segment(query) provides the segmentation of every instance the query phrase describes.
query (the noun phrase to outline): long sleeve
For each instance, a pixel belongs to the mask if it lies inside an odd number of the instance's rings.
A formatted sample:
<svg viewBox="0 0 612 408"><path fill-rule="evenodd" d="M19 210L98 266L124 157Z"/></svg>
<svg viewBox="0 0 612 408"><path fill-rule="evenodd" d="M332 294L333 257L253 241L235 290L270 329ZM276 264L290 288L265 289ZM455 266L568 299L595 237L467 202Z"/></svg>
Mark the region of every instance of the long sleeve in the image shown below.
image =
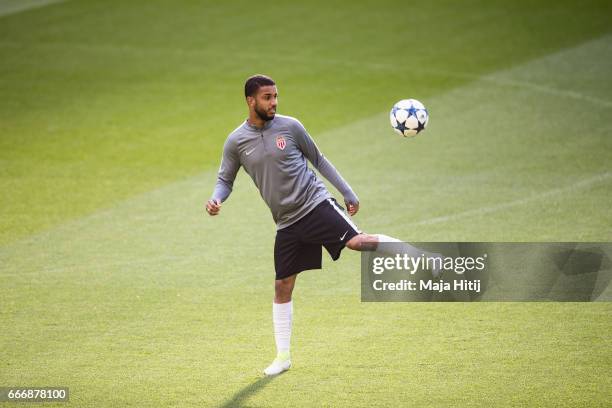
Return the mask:
<svg viewBox="0 0 612 408"><path fill-rule="evenodd" d="M231 138L228 138L224 145L221 163L218 173L217 181L211 198L223 203L228 198L232 191L234 181L237 173L240 167L240 162L237 150Z"/></svg>
<svg viewBox="0 0 612 408"><path fill-rule="evenodd" d="M300 122L296 121L295 125L296 127L295 132L299 146L305 156L319 172L325 178L341 193L346 203L353 204L358 204L358 198L349 185L342 177L333 165L320 151L311 137Z"/></svg>

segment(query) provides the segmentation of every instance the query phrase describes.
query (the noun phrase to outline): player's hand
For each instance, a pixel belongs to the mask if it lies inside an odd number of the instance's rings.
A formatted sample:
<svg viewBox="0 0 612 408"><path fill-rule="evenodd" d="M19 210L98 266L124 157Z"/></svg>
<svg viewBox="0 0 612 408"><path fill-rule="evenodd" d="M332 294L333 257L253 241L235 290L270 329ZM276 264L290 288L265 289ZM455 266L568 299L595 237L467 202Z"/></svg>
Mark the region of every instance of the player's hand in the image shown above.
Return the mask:
<svg viewBox="0 0 612 408"><path fill-rule="evenodd" d="M353 204L354 203L346 203L345 201L345 204L348 210L349 215L352 216L353 216L358 212L359 208L359 204L358 202Z"/></svg>
<svg viewBox="0 0 612 408"><path fill-rule="evenodd" d="M221 207L221 203L217 200L211 199L207 201L206 206L206 211L210 216L214 216L219 214Z"/></svg>

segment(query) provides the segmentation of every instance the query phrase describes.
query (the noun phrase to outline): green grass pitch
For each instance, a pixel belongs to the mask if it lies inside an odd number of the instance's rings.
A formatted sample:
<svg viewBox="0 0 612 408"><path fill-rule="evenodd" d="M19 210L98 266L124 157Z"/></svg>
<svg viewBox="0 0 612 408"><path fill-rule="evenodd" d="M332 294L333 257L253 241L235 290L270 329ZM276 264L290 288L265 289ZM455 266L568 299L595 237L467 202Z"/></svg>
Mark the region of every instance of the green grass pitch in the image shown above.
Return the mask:
<svg viewBox="0 0 612 408"><path fill-rule="evenodd" d="M0 386L70 386L71 403L44 406L109 407L463 406L608 406L612 397L612 289L594 303L360 303L358 254L345 251L339 263L324 259L324 269L300 274L294 295L293 368L274 380L259 374L274 356L271 316L273 285L272 251L275 228L268 211L248 177L242 171L220 217L205 217L202 205L212 190L224 139L246 116L241 86L248 75L261 72L276 78L280 94L279 112L298 117L361 198L361 211L354 219L363 230L418 241L612 241L612 4L608 1L439 1L410 3L385 1L232 2L194 1L0 1ZM388 126L388 111L395 101L411 97L423 101L430 111L430 127L415 139L401 139Z"/></svg>

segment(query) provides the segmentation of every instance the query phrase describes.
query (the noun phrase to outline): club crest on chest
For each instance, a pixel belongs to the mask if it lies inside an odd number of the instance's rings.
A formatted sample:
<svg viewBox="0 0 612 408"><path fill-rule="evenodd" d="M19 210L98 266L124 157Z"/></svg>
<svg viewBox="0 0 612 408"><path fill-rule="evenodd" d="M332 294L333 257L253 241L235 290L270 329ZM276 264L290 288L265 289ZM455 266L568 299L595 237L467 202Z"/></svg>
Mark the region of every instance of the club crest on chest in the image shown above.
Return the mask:
<svg viewBox="0 0 612 408"><path fill-rule="evenodd" d="M284 150L286 146L286 142L285 138L281 135L280 135L276 137L276 145L278 149L283 150Z"/></svg>

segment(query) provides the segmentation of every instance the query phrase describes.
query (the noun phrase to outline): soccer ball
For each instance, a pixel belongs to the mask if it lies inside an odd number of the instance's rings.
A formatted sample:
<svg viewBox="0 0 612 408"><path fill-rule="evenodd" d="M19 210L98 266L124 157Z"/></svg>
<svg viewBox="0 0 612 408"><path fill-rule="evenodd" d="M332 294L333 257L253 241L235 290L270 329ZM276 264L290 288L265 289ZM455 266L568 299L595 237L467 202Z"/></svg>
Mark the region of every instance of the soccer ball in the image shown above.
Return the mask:
<svg viewBox="0 0 612 408"><path fill-rule="evenodd" d="M390 115L390 121L393 128L397 133L405 137L409 137L414 136L426 128L429 118L427 110L421 102L415 99L405 99L396 103L391 110Z"/></svg>

